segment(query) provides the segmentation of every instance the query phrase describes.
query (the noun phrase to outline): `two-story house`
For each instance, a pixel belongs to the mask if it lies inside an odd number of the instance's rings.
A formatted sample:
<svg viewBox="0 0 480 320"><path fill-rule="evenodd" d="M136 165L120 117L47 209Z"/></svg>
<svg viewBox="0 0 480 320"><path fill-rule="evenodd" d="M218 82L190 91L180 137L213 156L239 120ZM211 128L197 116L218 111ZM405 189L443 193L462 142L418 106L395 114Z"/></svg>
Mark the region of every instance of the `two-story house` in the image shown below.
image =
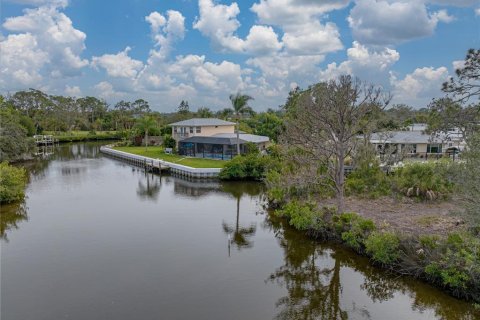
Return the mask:
<svg viewBox="0 0 480 320"><path fill-rule="evenodd" d="M213 118L196 118L169 124L172 128L172 136L177 143L178 154L189 156L209 158L230 159L237 154L236 143L240 144L240 152L245 154L247 143L254 143L260 150L264 150L268 147L269 141L269 137L250 134L240 133L238 139L235 129L235 123Z"/></svg>

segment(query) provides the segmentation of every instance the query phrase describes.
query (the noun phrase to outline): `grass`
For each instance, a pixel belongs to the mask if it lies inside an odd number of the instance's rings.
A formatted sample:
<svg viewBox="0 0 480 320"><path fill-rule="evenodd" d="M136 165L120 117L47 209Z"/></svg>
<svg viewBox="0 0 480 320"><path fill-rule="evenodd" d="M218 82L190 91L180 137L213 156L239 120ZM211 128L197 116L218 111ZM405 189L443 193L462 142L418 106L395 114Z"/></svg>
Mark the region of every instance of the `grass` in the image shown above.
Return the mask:
<svg viewBox="0 0 480 320"><path fill-rule="evenodd" d="M153 146L149 147L146 152L145 147L141 146L142 147L115 147L114 149L121 151L152 158L156 159L160 159L166 161L191 167L198 168L222 168L228 161L209 159L200 158L186 157L178 155L170 154L164 154L164 147Z"/></svg>
<svg viewBox="0 0 480 320"><path fill-rule="evenodd" d="M438 223L441 221L441 217L440 216L430 215L424 215L426 216L421 216L415 219L415 222L423 226L430 226Z"/></svg>

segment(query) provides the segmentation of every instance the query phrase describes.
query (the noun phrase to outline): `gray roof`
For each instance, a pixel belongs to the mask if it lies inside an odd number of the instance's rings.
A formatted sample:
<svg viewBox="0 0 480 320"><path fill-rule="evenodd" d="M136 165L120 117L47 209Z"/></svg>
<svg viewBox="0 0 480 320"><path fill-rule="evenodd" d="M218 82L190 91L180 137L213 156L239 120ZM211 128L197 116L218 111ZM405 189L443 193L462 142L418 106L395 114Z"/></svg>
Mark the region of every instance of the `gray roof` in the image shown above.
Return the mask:
<svg viewBox="0 0 480 320"><path fill-rule="evenodd" d="M233 145L237 143L236 133L221 133L211 136L195 136L179 141L181 142L200 143ZM261 136L249 134L240 134L239 136L240 140L240 144L244 144L250 142L257 143L268 142L269 138L265 136Z"/></svg>
<svg viewBox="0 0 480 320"><path fill-rule="evenodd" d="M180 141L178 142L181 143L199 143L210 144L229 145L233 145L237 144L237 139L235 138L220 137L208 136L192 136L194 137L187 138ZM240 144L242 144L246 143L246 141L240 139Z"/></svg>
<svg viewBox="0 0 480 320"><path fill-rule="evenodd" d="M173 123L169 124L169 126L222 126L228 126L235 125L235 123L215 118L192 118L194 119L190 119Z"/></svg>
<svg viewBox="0 0 480 320"><path fill-rule="evenodd" d="M258 143L267 142L270 140L269 137L250 134L240 133L239 136L240 139L249 142ZM218 137L235 138L236 140L236 133L219 133L212 136L214 137Z"/></svg>
<svg viewBox="0 0 480 320"><path fill-rule="evenodd" d="M372 134L370 138L370 143L391 143L398 144L396 143L405 144L427 144L432 142L435 143L442 143L442 137L433 137L420 131L390 131L392 132L376 133Z"/></svg>

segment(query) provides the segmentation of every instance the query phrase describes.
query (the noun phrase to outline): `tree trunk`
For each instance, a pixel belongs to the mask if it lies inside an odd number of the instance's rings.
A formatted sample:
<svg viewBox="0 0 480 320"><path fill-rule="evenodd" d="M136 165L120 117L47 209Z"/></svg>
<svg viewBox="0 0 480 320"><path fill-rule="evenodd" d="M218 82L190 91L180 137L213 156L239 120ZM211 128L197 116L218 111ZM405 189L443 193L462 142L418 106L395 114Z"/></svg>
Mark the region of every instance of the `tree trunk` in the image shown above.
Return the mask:
<svg viewBox="0 0 480 320"><path fill-rule="evenodd" d="M148 130L146 130L145 133L145 138L144 136L145 142L145 149L147 152L148 146Z"/></svg>
<svg viewBox="0 0 480 320"><path fill-rule="evenodd" d="M237 125L236 123L237 131L237 155L240 155L240 148L239 133L239 121L237 116Z"/></svg>
<svg viewBox="0 0 480 320"><path fill-rule="evenodd" d="M337 199L338 213L343 213L345 210L344 194L345 174L344 162L345 158L345 152L342 145L339 151L338 158L338 164L336 177L336 181Z"/></svg>
<svg viewBox="0 0 480 320"><path fill-rule="evenodd" d="M240 197L237 197L237 207L236 224L236 229L235 233L238 234L239 230L239 219L240 203Z"/></svg>

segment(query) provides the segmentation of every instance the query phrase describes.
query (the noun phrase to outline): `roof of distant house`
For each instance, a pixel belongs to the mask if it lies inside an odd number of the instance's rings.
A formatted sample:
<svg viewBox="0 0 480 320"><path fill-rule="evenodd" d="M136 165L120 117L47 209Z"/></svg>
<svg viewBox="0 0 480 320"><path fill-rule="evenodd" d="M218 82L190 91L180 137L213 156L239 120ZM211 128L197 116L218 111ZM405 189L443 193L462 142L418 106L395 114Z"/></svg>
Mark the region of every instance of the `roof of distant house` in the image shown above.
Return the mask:
<svg viewBox="0 0 480 320"><path fill-rule="evenodd" d="M221 133L211 136L194 136L180 141L180 143L201 143L210 144L231 145L235 145L237 142L236 133ZM240 144L244 144L250 142L257 143L268 142L269 138L268 137L249 134L239 134L239 140Z"/></svg>
<svg viewBox="0 0 480 320"><path fill-rule="evenodd" d="M390 131L392 132L375 133L371 135L370 140L371 143L392 143L396 144L400 143L407 144L414 144L418 143L422 144L435 143L440 143L446 138L443 134L437 137L426 134L420 131Z"/></svg>
<svg viewBox="0 0 480 320"><path fill-rule="evenodd" d="M190 119L177 122L169 124L169 126L193 126L191 127L198 126L228 126L235 125L235 123L215 118L192 118L194 119Z"/></svg>
<svg viewBox="0 0 480 320"><path fill-rule="evenodd" d="M240 132L239 137L240 139L245 141L248 142L258 143L267 142L271 139L268 138L270 137L257 135L241 133ZM214 135L213 136L213 137L236 138L236 133L219 133Z"/></svg>

